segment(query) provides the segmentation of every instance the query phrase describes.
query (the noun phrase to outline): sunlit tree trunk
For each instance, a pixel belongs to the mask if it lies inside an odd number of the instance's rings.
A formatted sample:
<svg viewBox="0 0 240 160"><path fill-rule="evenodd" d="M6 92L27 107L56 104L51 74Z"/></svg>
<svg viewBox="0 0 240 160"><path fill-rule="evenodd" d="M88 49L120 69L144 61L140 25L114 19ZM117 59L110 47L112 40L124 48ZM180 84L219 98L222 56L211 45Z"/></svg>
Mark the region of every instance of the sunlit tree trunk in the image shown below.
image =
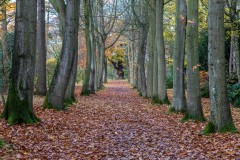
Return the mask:
<svg viewBox="0 0 240 160"><path fill-rule="evenodd" d="M46 45L45 26L45 0L38 0L38 11L37 30L37 44L36 55L37 59L36 68L36 84L35 86L36 90L36 94L41 95L46 95L47 90L46 81Z"/></svg>
<svg viewBox="0 0 240 160"><path fill-rule="evenodd" d="M201 121L204 120L202 109L200 93L200 89L199 70L199 63L198 42L198 5L199 1L197 0L190 0L192 1L188 1L188 6L187 15L188 19L187 26L186 48L187 56L187 105L185 119L192 119Z"/></svg>
<svg viewBox="0 0 240 160"><path fill-rule="evenodd" d="M19 1L16 1L16 7L15 30L15 34L14 51L12 61L12 69L10 77L10 85L9 87L7 103L4 109L3 116L8 122L9 124L26 123L34 123L40 120L34 115L33 109L33 102L34 80L35 64L36 42L36 38L37 16L37 0L23 0Z"/></svg>
<svg viewBox="0 0 240 160"><path fill-rule="evenodd" d="M173 98L172 105L170 109L170 110L178 112L185 110L186 106L185 90L184 85L184 65L185 51L185 47L186 29L185 29L187 21L186 16L187 15L186 0L176 0L176 30L174 46L173 63Z"/></svg>
<svg viewBox="0 0 240 160"><path fill-rule="evenodd" d="M225 0L210 0L209 3L209 20L208 18L209 26L208 30L209 38L208 46L209 68L209 78L210 100L210 121L205 129L205 133L214 132L218 132L237 131L233 123L231 112L228 100L226 84L225 67L225 42L224 19L224 12Z"/></svg>
<svg viewBox="0 0 240 160"><path fill-rule="evenodd" d="M74 18L75 12L79 11L79 1L77 0L69 0L68 2L67 0L66 15L66 21L64 29L65 30L64 35L62 51L61 55L59 59L58 64L53 77L49 90L48 94L45 101L45 107L48 108L55 108L59 110L65 109L64 102L66 90L67 88L71 73L74 59L74 42L75 44L74 37L75 37L74 33L75 29L75 25Z"/></svg>

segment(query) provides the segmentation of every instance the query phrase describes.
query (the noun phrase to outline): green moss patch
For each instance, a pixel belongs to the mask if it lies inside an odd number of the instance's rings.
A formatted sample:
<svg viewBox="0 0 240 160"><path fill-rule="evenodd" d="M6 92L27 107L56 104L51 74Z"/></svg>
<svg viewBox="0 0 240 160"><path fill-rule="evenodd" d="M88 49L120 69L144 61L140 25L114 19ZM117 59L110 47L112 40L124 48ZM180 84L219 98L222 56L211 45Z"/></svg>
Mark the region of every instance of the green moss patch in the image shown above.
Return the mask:
<svg viewBox="0 0 240 160"><path fill-rule="evenodd" d="M191 115L187 113L185 113L183 119L182 117L181 122L185 122L191 120L198 122L204 122L205 120L206 119L202 116L195 115Z"/></svg>

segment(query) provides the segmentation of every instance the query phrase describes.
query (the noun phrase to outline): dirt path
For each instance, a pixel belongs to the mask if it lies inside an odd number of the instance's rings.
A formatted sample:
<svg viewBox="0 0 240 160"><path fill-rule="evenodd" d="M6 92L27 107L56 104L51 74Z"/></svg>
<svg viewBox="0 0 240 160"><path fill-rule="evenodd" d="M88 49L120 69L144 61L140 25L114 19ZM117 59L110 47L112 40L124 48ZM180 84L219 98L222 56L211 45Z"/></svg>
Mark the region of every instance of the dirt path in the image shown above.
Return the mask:
<svg viewBox="0 0 240 160"><path fill-rule="evenodd" d="M149 100L141 98L137 94L126 81L111 81L106 84L106 88L94 95L87 97L83 97L77 96L78 102L69 107L67 111L58 112L53 110L45 110L40 107L44 99L36 96L35 103L35 109L38 116L42 119L42 123L31 126L22 125L18 126L8 126L4 120L0 120L0 137L6 140L11 146L0 150L0 156L3 159L35 159L107 159L122 160L135 159L139 160L144 159L181 159L185 158L192 159L235 159L240 158L240 134L216 134L208 136L201 136L199 133L205 125L204 123L193 123L195 122L179 123L182 115L168 114L168 106L162 106L152 105ZM79 95L79 89L76 94Z"/></svg>

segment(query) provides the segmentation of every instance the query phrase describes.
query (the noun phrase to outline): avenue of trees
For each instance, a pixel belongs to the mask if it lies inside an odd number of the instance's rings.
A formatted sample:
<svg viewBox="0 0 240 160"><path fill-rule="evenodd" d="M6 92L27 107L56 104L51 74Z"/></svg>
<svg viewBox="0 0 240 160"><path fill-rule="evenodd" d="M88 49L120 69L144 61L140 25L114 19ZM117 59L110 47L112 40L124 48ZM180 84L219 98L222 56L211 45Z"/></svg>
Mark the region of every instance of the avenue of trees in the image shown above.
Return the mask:
<svg viewBox="0 0 240 160"><path fill-rule="evenodd" d="M10 124L27 123L35 123L41 120L34 115L33 104L33 94L46 96L43 108L65 110L68 105L76 101L74 94L76 82L78 78L79 60L79 48L85 48L85 64L81 95L86 96L94 93L102 88L108 77L108 66L112 66L115 70L119 79L127 77L129 81L139 92L143 97L151 99L153 103L170 105L169 112L184 112L183 121L191 119L198 121L205 121L201 101L201 91L199 71L203 70L209 74L208 86L210 98L210 119L203 133L220 132L236 132L231 114L227 83L234 80L237 85L240 79L239 32L239 10L240 2L236 0L126 0L48 0L17 0L13 2L6 0L1 0L1 28L0 77L1 97L4 104L4 111L1 116ZM47 83L47 59L51 58L48 54L49 45L51 42L48 37L51 29L46 22L49 21L49 11L47 7L51 6L58 23L56 27L61 46L58 54L56 66L50 84ZM7 6L16 2L14 29L14 34L10 33L12 23L7 16ZM172 86L173 92L171 105L167 95L168 81L168 73L171 73ZM79 46L81 39L85 42L85 46ZM7 93L6 103L3 94Z"/></svg>

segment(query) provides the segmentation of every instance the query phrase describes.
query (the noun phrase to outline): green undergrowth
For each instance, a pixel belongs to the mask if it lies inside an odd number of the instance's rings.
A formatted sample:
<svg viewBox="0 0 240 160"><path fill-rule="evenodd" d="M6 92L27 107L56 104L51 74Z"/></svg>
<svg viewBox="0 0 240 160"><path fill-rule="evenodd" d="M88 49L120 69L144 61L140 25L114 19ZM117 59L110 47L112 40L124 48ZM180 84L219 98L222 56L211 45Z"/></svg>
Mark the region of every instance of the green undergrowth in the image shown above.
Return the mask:
<svg viewBox="0 0 240 160"><path fill-rule="evenodd" d="M64 106L68 107L69 106L76 102L76 101L75 97L73 97L71 98L65 99L64 102Z"/></svg>
<svg viewBox="0 0 240 160"><path fill-rule="evenodd" d="M81 92L81 96L90 96L90 91L84 91L86 92Z"/></svg>
<svg viewBox="0 0 240 160"><path fill-rule="evenodd" d="M187 113L185 113L183 119L182 117L181 122L185 122L191 120L198 122L202 122L206 121L204 117L203 116L191 115Z"/></svg>
<svg viewBox="0 0 240 160"><path fill-rule="evenodd" d="M219 132L220 133L226 133L228 132L233 133L237 133L237 130L233 122L229 122L229 123L223 126L217 130L214 124L210 121L209 121L204 129L201 133L201 134L206 135L213 133Z"/></svg>
<svg viewBox="0 0 240 160"><path fill-rule="evenodd" d="M152 104L157 104L162 105L163 104L170 105L171 104L169 100L168 101L168 97L166 97L163 101L159 99L159 98L155 96L155 97L152 98Z"/></svg>
<svg viewBox="0 0 240 160"><path fill-rule="evenodd" d="M27 99L25 98L22 100L20 99L18 91L15 88L13 83L11 83L9 87L8 97L6 105L4 109L4 111L1 116L2 116L2 118L6 119L10 125L18 124L22 123L29 124L33 124L39 122L40 120L34 113L32 109L32 106L29 106L29 103ZM21 89L21 86L20 87Z"/></svg>
<svg viewBox="0 0 240 160"><path fill-rule="evenodd" d="M65 106L65 101L63 106L55 106L52 104L48 102L49 97L48 99L48 93L47 93L43 106L44 108L49 109L54 109L59 111L64 110L66 110L67 106L66 104Z"/></svg>
<svg viewBox="0 0 240 160"><path fill-rule="evenodd" d="M1 138L0 141L0 149L4 147L6 144Z"/></svg>
<svg viewBox="0 0 240 160"><path fill-rule="evenodd" d="M174 108L175 107L170 106L169 110L168 111L169 113L180 114L185 114L186 111L183 109L179 110L179 111Z"/></svg>

